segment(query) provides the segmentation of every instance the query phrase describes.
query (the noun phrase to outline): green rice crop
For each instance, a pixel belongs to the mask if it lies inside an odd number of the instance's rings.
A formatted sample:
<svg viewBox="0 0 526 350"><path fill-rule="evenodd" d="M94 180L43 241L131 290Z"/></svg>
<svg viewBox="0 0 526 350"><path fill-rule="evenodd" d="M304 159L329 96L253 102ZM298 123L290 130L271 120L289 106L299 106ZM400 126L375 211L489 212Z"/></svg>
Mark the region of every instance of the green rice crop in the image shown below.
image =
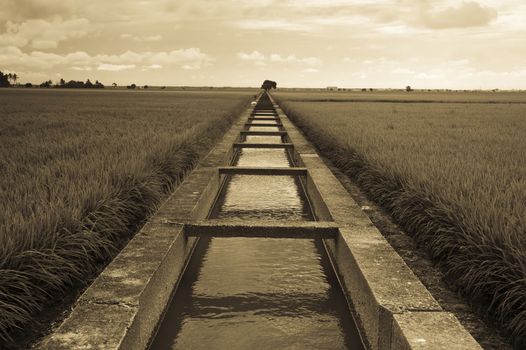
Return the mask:
<svg viewBox="0 0 526 350"><path fill-rule="evenodd" d="M50 300L58 300L73 286L82 284L112 258L146 218L150 215L224 132L249 100L251 92L157 92L4 90L0 92L0 342L7 341L15 328L24 327Z"/></svg>
<svg viewBox="0 0 526 350"><path fill-rule="evenodd" d="M519 103L505 103L507 98L502 98L499 103L488 104L479 96L474 103L449 103L440 98L441 103L416 103L404 93L406 103L392 102L323 102L329 94L277 93L277 98L289 117L298 124L319 149L358 184L371 198L388 210L396 222L412 234L420 245L426 248L447 273L449 282L472 301L476 308L490 316L496 324L513 336L516 346L523 349L526 345L526 97Z"/></svg>

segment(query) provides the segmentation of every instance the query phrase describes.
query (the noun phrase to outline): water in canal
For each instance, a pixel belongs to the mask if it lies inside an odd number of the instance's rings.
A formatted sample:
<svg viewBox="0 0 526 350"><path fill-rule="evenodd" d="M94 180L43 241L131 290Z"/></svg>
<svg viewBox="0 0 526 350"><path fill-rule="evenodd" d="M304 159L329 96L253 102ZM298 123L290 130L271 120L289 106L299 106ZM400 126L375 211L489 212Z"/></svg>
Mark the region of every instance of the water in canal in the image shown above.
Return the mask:
<svg viewBox="0 0 526 350"><path fill-rule="evenodd" d="M201 238L153 343L151 349L363 349L346 301L324 249L321 241L309 239L241 238ZM211 214L213 218L301 221L313 220L309 205L298 180L291 176L265 176L233 175L226 183ZM243 149L232 165L245 166L292 166L284 149ZM270 142L249 140L248 136L246 142Z"/></svg>
<svg viewBox="0 0 526 350"><path fill-rule="evenodd" d="M282 138L281 136L277 136L271 135L272 136L260 135L247 135L245 139L245 142L252 143L282 143Z"/></svg>
<svg viewBox="0 0 526 350"><path fill-rule="evenodd" d="M262 120L256 119L251 121L251 124L255 125L260 124L278 124L276 120Z"/></svg>
<svg viewBox="0 0 526 350"><path fill-rule="evenodd" d="M255 126L250 126L248 129L248 131L280 131L279 127L277 126L259 126L253 127Z"/></svg>
<svg viewBox="0 0 526 350"><path fill-rule="evenodd" d="M286 149L271 149L249 148L241 148L237 159L234 165L246 167L286 167L290 166L289 158Z"/></svg>

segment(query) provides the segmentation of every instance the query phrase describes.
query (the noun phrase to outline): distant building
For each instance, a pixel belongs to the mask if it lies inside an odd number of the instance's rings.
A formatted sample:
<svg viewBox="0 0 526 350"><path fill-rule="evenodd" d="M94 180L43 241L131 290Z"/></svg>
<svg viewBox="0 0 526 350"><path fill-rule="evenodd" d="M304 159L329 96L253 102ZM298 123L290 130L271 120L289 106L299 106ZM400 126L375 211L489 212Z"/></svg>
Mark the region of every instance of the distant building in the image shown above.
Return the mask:
<svg viewBox="0 0 526 350"><path fill-rule="evenodd" d="M336 86L327 86L327 87L326 89L330 91L337 91L338 89L338 87Z"/></svg>

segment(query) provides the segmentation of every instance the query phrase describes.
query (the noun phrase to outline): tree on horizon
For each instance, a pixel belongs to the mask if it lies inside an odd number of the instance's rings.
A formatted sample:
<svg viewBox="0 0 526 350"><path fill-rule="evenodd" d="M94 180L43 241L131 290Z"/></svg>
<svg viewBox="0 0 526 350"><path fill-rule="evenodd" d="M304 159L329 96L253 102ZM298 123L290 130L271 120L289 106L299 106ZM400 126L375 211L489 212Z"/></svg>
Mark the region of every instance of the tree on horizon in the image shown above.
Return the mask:
<svg viewBox="0 0 526 350"><path fill-rule="evenodd" d="M269 80L265 80L262 85L261 88L267 91L273 88L274 89L278 88L277 87L277 83L274 81Z"/></svg>
<svg viewBox="0 0 526 350"><path fill-rule="evenodd" d="M9 79L10 81L9 75L11 74L5 74L0 71L0 87L10 87L11 85Z"/></svg>

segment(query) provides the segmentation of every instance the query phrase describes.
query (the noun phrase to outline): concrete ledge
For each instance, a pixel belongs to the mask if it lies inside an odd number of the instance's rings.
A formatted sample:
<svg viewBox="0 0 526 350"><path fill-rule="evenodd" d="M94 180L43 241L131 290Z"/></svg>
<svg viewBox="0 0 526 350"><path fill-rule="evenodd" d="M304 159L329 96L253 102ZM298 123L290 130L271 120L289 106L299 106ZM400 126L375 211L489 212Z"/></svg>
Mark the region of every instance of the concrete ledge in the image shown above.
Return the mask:
<svg viewBox="0 0 526 350"><path fill-rule="evenodd" d="M287 135L287 132L285 131L254 131L242 130L240 133L240 134L245 136L249 135L262 136L283 136Z"/></svg>
<svg viewBox="0 0 526 350"><path fill-rule="evenodd" d="M251 117L247 119L250 121L255 121L253 120L260 121L258 120L267 121L279 121L279 119L276 115L276 117Z"/></svg>
<svg viewBox="0 0 526 350"><path fill-rule="evenodd" d="M434 312L430 313L422 312L409 312L394 316L393 333L391 348L392 350L427 349L459 350L470 349L478 349L479 345L465 330L453 314L446 312Z"/></svg>
<svg viewBox="0 0 526 350"><path fill-rule="evenodd" d="M368 341L373 349L390 349L393 315L409 311L419 312L424 311L443 311L439 305L374 226L366 228L355 227L351 228L340 228L340 233L336 240L325 242L330 255L338 269L338 273L345 288L352 300L352 304Z"/></svg>
<svg viewBox="0 0 526 350"><path fill-rule="evenodd" d="M245 126L248 127L270 127L277 126L279 127L283 125L278 121L274 123L245 123Z"/></svg>
<svg viewBox="0 0 526 350"><path fill-rule="evenodd" d="M231 175L275 175L277 176L281 175L302 176L307 176L307 169L298 167L271 167L267 168L255 167L245 167L229 166L227 167L218 167L218 171L220 175L226 174Z"/></svg>
<svg viewBox="0 0 526 350"><path fill-rule="evenodd" d="M190 237L223 237L270 238L299 238L303 239L308 238L335 238L338 232L337 226L333 223L329 222L288 222L281 224L271 222L255 221L243 221L237 222L230 220L208 220L203 222L187 224L184 230L185 234Z"/></svg>
<svg viewBox="0 0 526 350"><path fill-rule="evenodd" d="M291 143L249 143L237 142L233 144L234 149L235 148L268 148L277 149L275 148L282 149L291 149L295 146Z"/></svg>
<svg viewBox="0 0 526 350"><path fill-rule="evenodd" d="M187 239L183 232L183 225L147 224L90 286L79 299L73 311L56 332L49 337L42 345L43 349L138 349L147 347L150 336L158 323L185 264L191 253L195 238Z"/></svg>

